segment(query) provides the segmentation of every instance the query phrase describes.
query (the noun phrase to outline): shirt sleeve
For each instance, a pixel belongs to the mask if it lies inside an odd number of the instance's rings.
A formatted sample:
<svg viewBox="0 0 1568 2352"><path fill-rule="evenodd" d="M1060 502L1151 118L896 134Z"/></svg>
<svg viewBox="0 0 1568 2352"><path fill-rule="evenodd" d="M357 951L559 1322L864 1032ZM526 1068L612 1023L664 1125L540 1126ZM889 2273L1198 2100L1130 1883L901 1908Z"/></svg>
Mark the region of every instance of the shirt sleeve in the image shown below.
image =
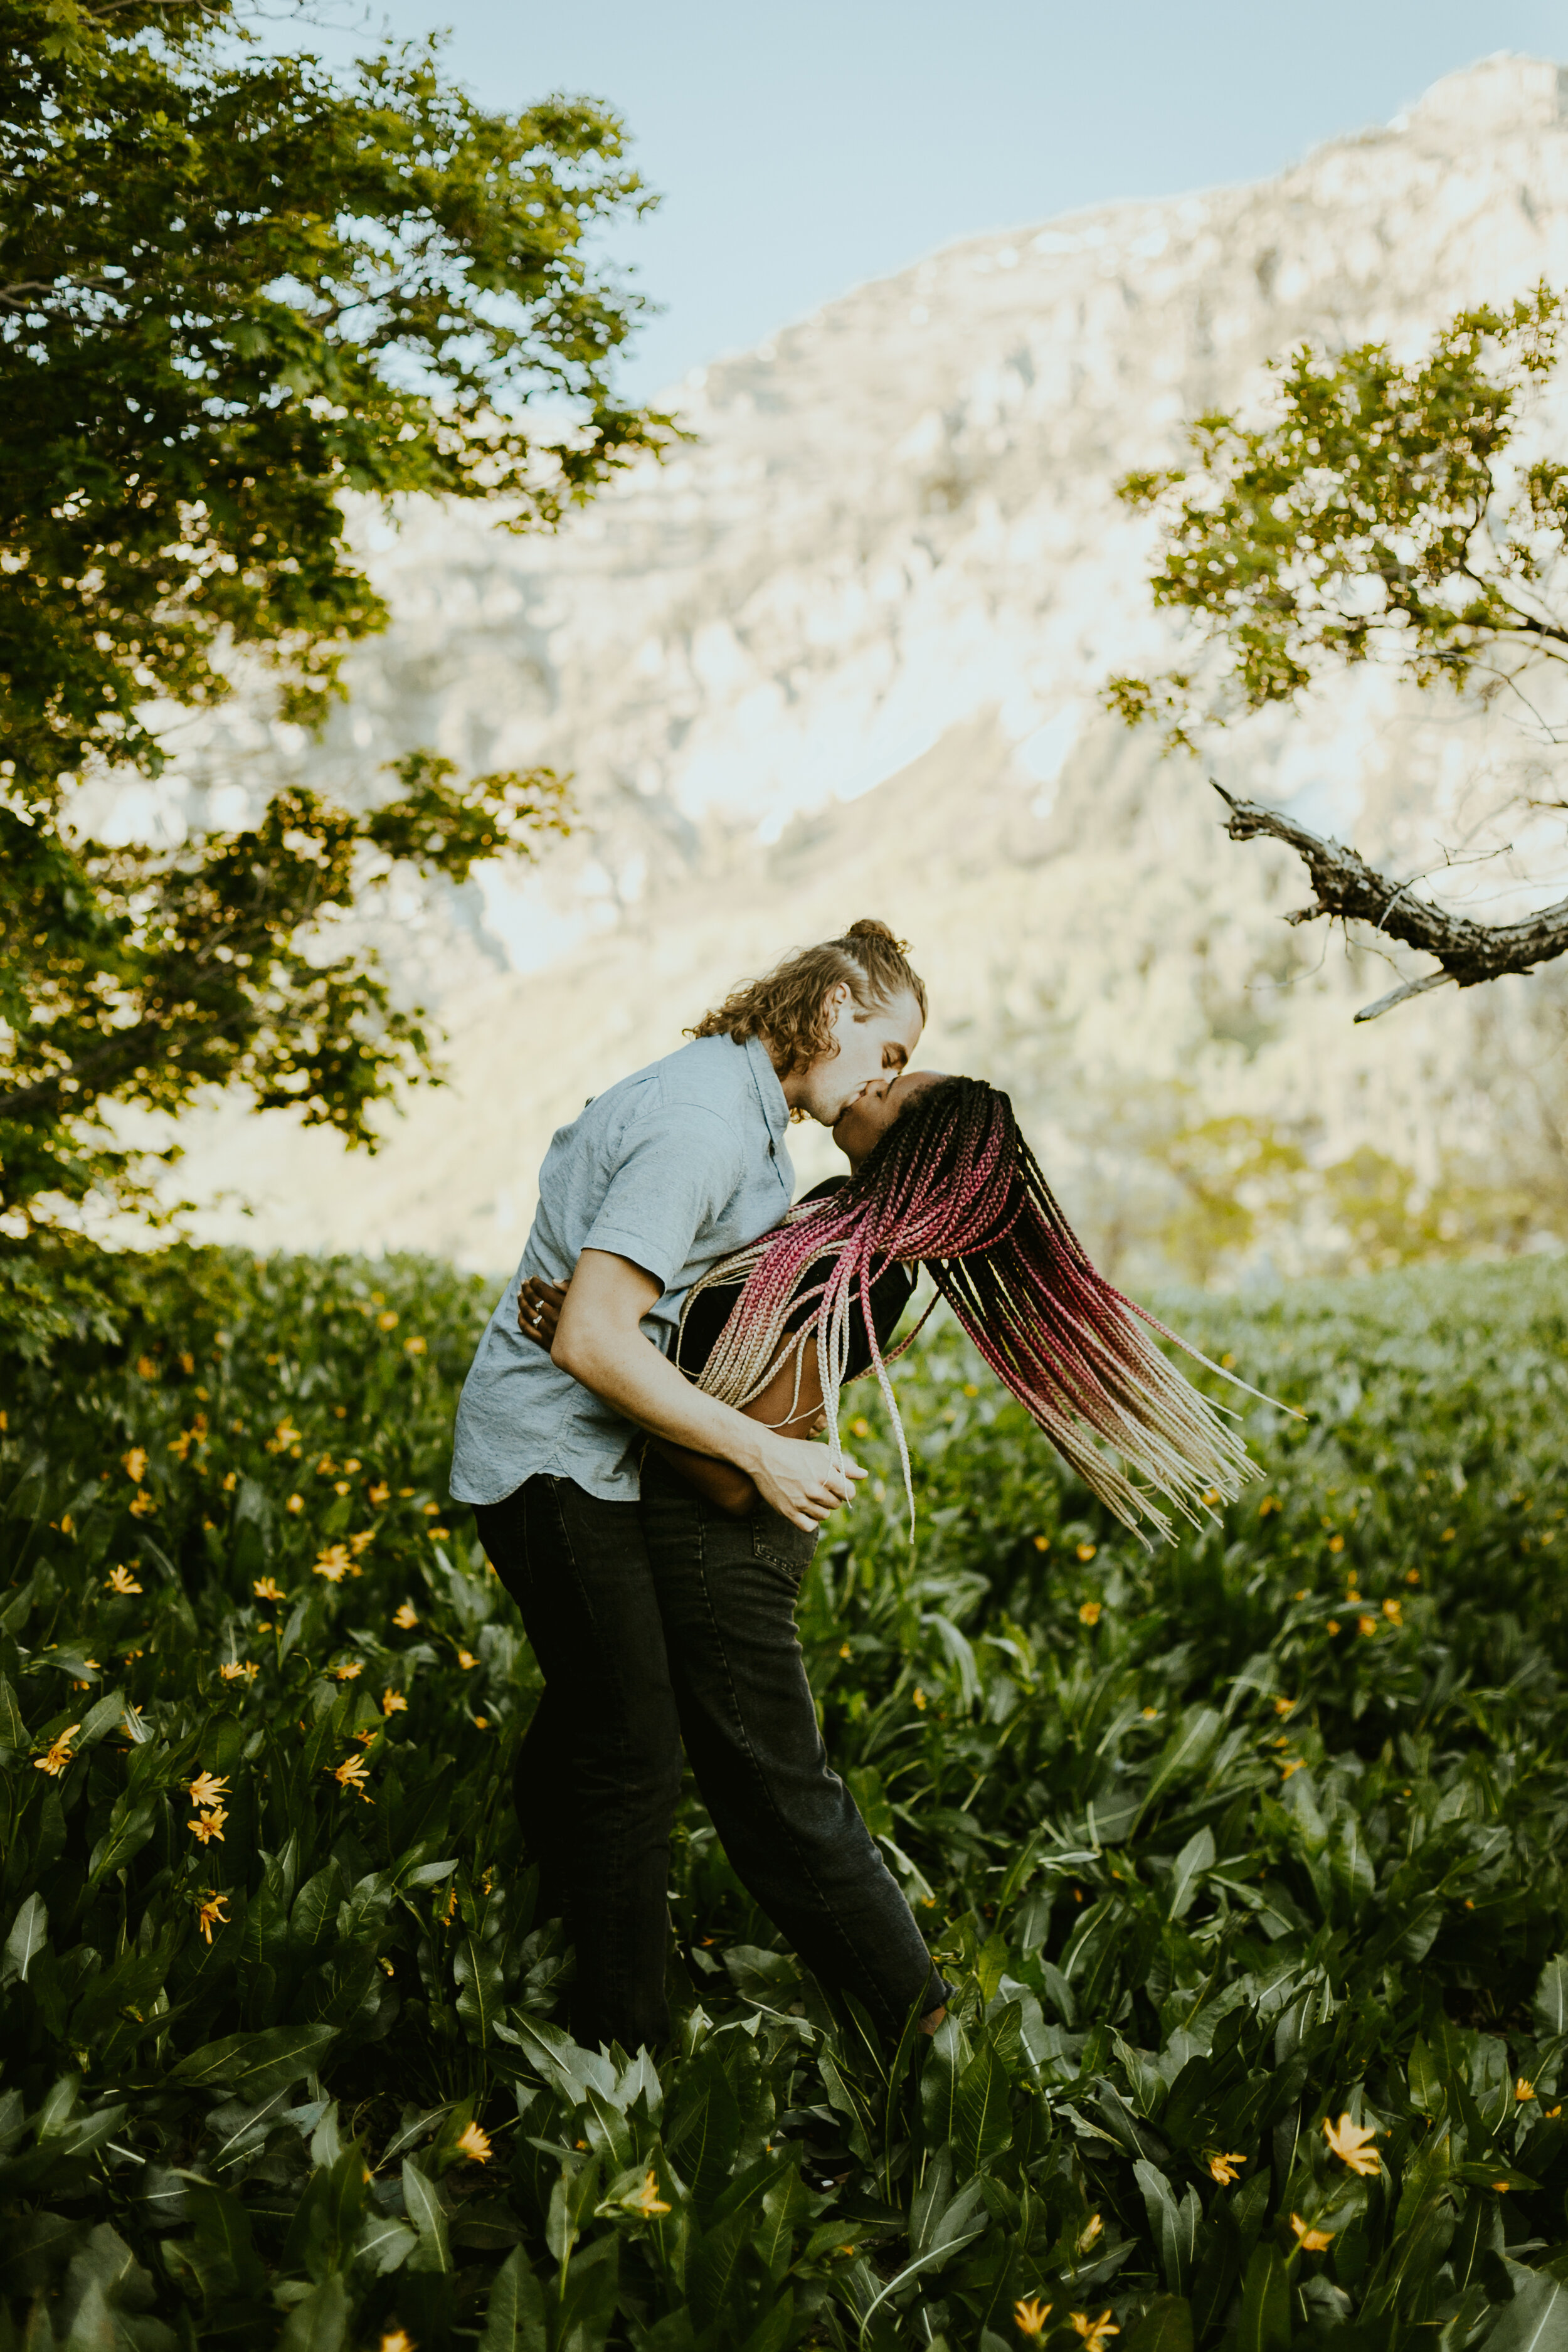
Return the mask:
<svg viewBox="0 0 1568 2352"><path fill-rule="evenodd" d="M702 1226L717 1217L734 1193L743 1173L741 1142L722 1118L698 1106L683 1105L678 1110L662 1109L637 1121L626 1130L605 1196L582 1246L620 1255L643 1267L668 1291L689 1257Z"/></svg>

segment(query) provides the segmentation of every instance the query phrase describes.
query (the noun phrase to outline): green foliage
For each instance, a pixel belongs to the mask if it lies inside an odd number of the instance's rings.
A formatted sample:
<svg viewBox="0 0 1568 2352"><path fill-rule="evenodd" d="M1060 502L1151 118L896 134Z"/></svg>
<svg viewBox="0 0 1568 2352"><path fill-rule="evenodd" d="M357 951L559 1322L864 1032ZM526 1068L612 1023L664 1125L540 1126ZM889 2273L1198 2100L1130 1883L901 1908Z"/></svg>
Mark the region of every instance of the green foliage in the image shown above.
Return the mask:
<svg viewBox="0 0 1568 2352"><path fill-rule="evenodd" d="M1563 1846L1567 1276L1552 1261L1304 1286L1266 1301L1168 1300L1184 1329L1312 1419L1251 1411L1268 1487L1152 1561L1075 1486L949 1329L898 1370L921 1512L911 1556L893 1450L870 1408L854 1435L875 1479L806 1580L800 1627L829 1744L956 1989L943 2027L886 2050L854 2012L834 2014L736 1882L692 1793L673 1852L676 2042L655 2058L582 2052L557 2023L570 1958L534 1913L507 1784L536 1679L512 1610L441 1496L451 1407L489 1299L438 1266L181 1253L102 1263L7 1360L0 1651L0 2281L16 2342L310 2347L479 2337L483 2352L1016 2346L1142 2347L1552 2345L1563 2329L1568 1995Z"/></svg>
<svg viewBox="0 0 1568 2352"><path fill-rule="evenodd" d="M1458 314L1421 362L1405 366L1377 342L1331 356L1304 345L1276 367L1277 393L1268 422L1255 426L1226 412L1199 417L1188 432L1194 468L1130 474L1119 488L1125 502L1157 514L1163 536L1161 567L1151 580L1156 604L1186 615L1223 656L1217 681L1178 671L1152 680L1118 677L1107 689L1108 705L1130 723L1163 718L1171 743L1194 748L1193 730L1289 701L1332 666L1390 658L1415 683L1496 692L1539 659L1568 656L1568 628L1551 598L1568 538L1568 467L1542 457L1517 466L1510 456L1526 393L1555 368L1563 305L1544 285L1507 310L1480 308Z"/></svg>
<svg viewBox="0 0 1568 2352"><path fill-rule="evenodd" d="M115 0L0 0L6 74L0 116L0 1206L11 1232L50 1222L91 1192L147 1207L119 1111L179 1109L199 1086L236 1086L370 1143L369 1108L432 1060L419 1016L395 1010L364 948L336 953L322 928L399 858L459 880L478 856L528 847L562 820L559 779L504 772L458 784L451 763L419 752L397 765L407 798L367 815L286 792L247 829L191 840L172 852L106 847L71 826L68 787L116 769L159 774L171 710L208 709L230 692L237 654L270 668L283 717L314 726L327 715L346 649L388 617L349 545L345 495L487 499L506 529L547 525L668 434L667 421L616 401L611 367L640 302L588 258L601 223L648 200L625 163L623 126L601 107L553 99L517 116L489 112L441 79L434 47L387 50L337 80L316 59L247 47L242 8ZM556 421L535 432L528 404L543 394Z"/></svg>

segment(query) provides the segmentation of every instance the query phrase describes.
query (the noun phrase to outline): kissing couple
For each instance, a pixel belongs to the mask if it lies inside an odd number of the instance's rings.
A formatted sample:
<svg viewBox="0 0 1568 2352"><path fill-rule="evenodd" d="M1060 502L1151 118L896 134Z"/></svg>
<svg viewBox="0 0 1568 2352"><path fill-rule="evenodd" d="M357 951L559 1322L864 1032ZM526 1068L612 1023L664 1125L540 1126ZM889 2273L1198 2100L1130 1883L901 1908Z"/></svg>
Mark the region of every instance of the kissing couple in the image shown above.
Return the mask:
<svg viewBox="0 0 1568 2352"><path fill-rule="evenodd" d="M540 1915L565 1916L577 1950L571 2029L581 2044L656 2045L668 2038L668 1846L686 1754L732 1869L828 1992L850 1992L894 2040L913 2012L933 2032L948 1992L908 1905L826 1753L795 1632L795 1605L822 1525L866 1475L839 1443L838 1397L847 1380L874 1372L887 1401L913 1494L885 1357L923 1265L988 1364L1085 1482L1128 1527L1171 1533L1151 1488L1191 1518L1251 1473L1241 1437L1154 1344L1172 1336L1096 1273L1053 1198L1003 1094L984 1082L911 1067L927 1016L927 991L889 926L868 919L737 988L689 1033L693 1042L609 1087L551 1140L524 1256L482 1336L458 1408L451 1494L474 1507L482 1546L519 1610L545 1681L513 1780L528 1853L541 1867ZM798 1116L830 1127L849 1170L795 1202L787 1127Z"/></svg>

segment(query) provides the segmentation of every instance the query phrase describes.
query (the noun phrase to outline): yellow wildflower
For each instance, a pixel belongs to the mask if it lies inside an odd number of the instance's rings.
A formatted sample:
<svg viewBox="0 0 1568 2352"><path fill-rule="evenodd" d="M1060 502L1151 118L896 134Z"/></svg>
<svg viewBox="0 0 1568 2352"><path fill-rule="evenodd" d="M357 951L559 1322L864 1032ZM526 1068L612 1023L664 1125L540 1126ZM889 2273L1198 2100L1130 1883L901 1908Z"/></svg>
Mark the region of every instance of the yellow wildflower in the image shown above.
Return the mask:
<svg viewBox="0 0 1568 2352"><path fill-rule="evenodd" d="M380 1507L388 1500L391 1490L384 1481L378 1480L367 1489L368 1497L374 1506Z"/></svg>
<svg viewBox="0 0 1568 2352"><path fill-rule="evenodd" d="M362 1463L358 1457L351 1456L345 1459L342 1467L345 1474L352 1476L359 1472L362 1466Z"/></svg>
<svg viewBox="0 0 1568 2352"><path fill-rule="evenodd" d="M1079 1543L1077 1547L1077 1556L1080 1561L1090 1561L1096 1555L1098 1548L1094 1544Z"/></svg>
<svg viewBox="0 0 1568 2352"><path fill-rule="evenodd" d="M204 1846L215 1838L224 1843L223 1825L227 1817L226 1811L220 1807L213 1811L204 1812L187 1823L189 1830Z"/></svg>
<svg viewBox="0 0 1568 2352"><path fill-rule="evenodd" d="M1275 1696L1273 1703L1277 1715L1283 1717L1292 1713L1297 1704L1295 1700L1282 1696Z"/></svg>
<svg viewBox="0 0 1568 2352"><path fill-rule="evenodd" d="M314 1565L312 1572L336 1585L349 1573L353 1564L346 1546L340 1542L326 1548Z"/></svg>
<svg viewBox="0 0 1568 2352"><path fill-rule="evenodd" d="M351 1482L346 1478L341 1478L334 1481L333 1490L335 1495L340 1497L345 1496L351 1492Z"/></svg>
<svg viewBox="0 0 1568 2352"><path fill-rule="evenodd" d="M343 1791L357 1793L367 1802L373 1801L370 1798L366 1784L368 1778L366 1766L363 1758L349 1758L336 1768L333 1776Z"/></svg>
<svg viewBox="0 0 1568 2352"><path fill-rule="evenodd" d="M1342 1551L1344 1543L1343 1535L1336 1534L1331 1537L1328 1547L1330 1551L1336 1554Z"/></svg>
<svg viewBox="0 0 1568 2352"><path fill-rule="evenodd" d="M405 1354L412 1358L424 1355L426 1351L426 1342L423 1337L414 1336L405 1340L404 1347Z"/></svg>
<svg viewBox="0 0 1568 2352"><path fill-rule="evenodd" d="M645 2219L653 2219L668 2213L671 2210L669 2203L658 2197L657 2176L654 2170L648 2169L641 2189L628 2193L621 2201L626 2209Z"/></svg>
<svg viewBox="0 0 1568 2352"><path fill-rule="evenodd" d="M1141 1712L1143 1720L1156 1720L1159 1712L1158 1708L1151 1705L1143 1707Z"/></svg>
<svg viewBox="0 0 1568 2352"><path fill-rule="evenodd" d="M105 1590L122 1595L141 1594L144 1589L123 1566L116 1566L105 1580Z"/></svg>
<svg viewBox="0 0 1568 2352"><path fill-rule="evenodd" d="M1375 1634L1377 1628L1377 1620L1370 1614L1363 1613L1357 1619L1357 1630L1362 1636L1366 1637Z"/></svg>
<svg viewBox="0 0 1568 2352"><path fill-rule="evenodd" d="M476 1716L472 1720L476 1728L481 1731L488 1729L488 1718L482 1716Z"/></svg>
<svg viewBox="0 0 1568 2352"><path fill-rule="evenodd" d="M34 1768L52 1777L61 1776L71 1759L71 1743L82 1727L78 1723L68 1727L57 1736L45 1753L34 1758Z"/></svg>
<svg viewBox="0 0 1568 2352"><path fill-rule="evenodd" d="M356 1561L363 1551L374 1540L374 1529L368 1529L351 1536L348 1539L348 1544L351 1559Z"/></svg>
<svg viewBox="0 0 1568 2352"><path fill-rule="evenodd" d="M411 1630L418 1625L419 1618L410 1600L405 1599L395 1614L393 1620L394 1625L402 1630Z"/></svg>
<svg viewBox="0 0 1568 2352"><path fill-rule="evenodd" d="M441 1508L440 1503L431 1501L420 1506L423 1514L428 1517L435 1517L439 1516Z"/></svg>
<svg viewBox="0 0 1568 2352"><path fill-rule="evenodd" d="M290 1515L300 1515L304 1510L304 1499L299 1493L291 1493L286 1501L285 1509Z"/></svg>
<svg viewBox="0 0 1568 2352"><path fill-rule="evenodd" d="M209 1807L219 1803L229 1790L229 1776L216 1776L205 1769L188 1785L188 1793L193 1805L198 1809Z"/></svg>
<svg viewBox="0 0 1568 2352"><path fill-rule="evenodd" d="M1258 1507L1258 1517L1265 1517L1271 1514L1282 1511L1282 1504L1278 1497L1271 1494L1264 1497Z"/></svg>
<svg viewBox="0 0 1568 2352"><path fill-rule="evenodd" d="M1397 1627L1403 1625L1402 1601L1395 1596L1383 1600L1382 1612L1387 1621Z"/></svg>
<svg viewBox="0 0 1568 2352"><path fill-rule="evenodd" d="M1033 1539L1035 1549L1039 1552L1043 1553L1050 1549L1050 1539L1048 1536L1041 1535L1037 1535Z"/></svg>
<svg viewBox="0 0 1568 2352"><path fill-rule="evenodd" d="M1284 1758L1280 1759L1281 1777L1286 1780L1296 1771L1305 1767L1305 1759L1299 1758Z"/></svg>
<svg viewBox="0 0 1568 2352"><path fill-rule="evenodd" d="M1376 2128L1356 2125L1347 2111L1342 2113L1337 2126L1324 2117L1322 2129L1331 2149L1351 2170L1363 2177L1375 2177L1381 2169L1379 2155L1369 2144L1377 2137Z"/></svg>
<svg viewBox="0 0 1568 2352"><path fill-rule="evenodd" d="M1079 1622L1089 1627L1096 1625L1102 1612L1102 1605L1098 1600L1088 1600L1081 1603L1078 1612Z"/></svg>
<svg viewBox="0 0 1568 2352"><path fill-rule="evenodd" d="M426 1531L433 1540L449 1538L451 1529L443 1525L433 1525Z"/></svg>
<svg viewBox="0 0 1568 2352"><path fill-rule="evenodd" d="M922 1688L917 1686L912 1693L912 1702L917 1710L924 1711L928 1704L927 1699Z"/></svg>
<svg viewBox="0 0 1568 2352"><path fill-rule="evenodd" d="M355 1661L343 1661L331 1670L333 1677L341 1682L348 1682L357 1678L363 1672L363 1662Z"/></svg>
<svg viewBox="0 0 1568 2352"><path fill-rule="evenodd" d="M378 2352L416 2352L415 2343L403 2329L399 2328L384 2334Z"/></svg>
<svg viewBox="0 0 1568 2352"><path fill-rule="evenodd" d="M221 1483L223 1493L233 1493L237 1484L237 1473L231 1468L225 1475Z"/></svg>
<svg viewBox="0 0 1568 2352"><path fill-rule="evenodd" d="M144 1353L138 1358L136 1368L138 1376L146 1381L152 1381L157 1377L158 1368L155 1361L150 1355Z"/></svg>
<svg viewBox="0 0 1568 2352"><path fill-rule="evenodd" d="M1103 2222L1101 2215L1097 2212L1090 2216L1076 2242L1076 2252L1081 2254L1093 2245L1103 2231ZM1113 1871L1112 1875L1120 1877L1121 1874Z"/></svg>
<svg viewBox="0 0 1568 2352"><path fill-rule="evenodd" d="M1521 2076L1516 2079L1514 2095L1517 2102L1521 2103L1536 2099L1535 2084Z"/></svg>
<svg viewBox="0 0 1568 2352"><path fill-rule="evenodd" d="M140 1518L156 1514L158 1507L155 1497L147 1489L142 1489L132 1497L130 1507L131 1515Z"/></svg>
<svg viewBox="0 0 1568 2352"><path fill-rule="evenodd" d="M377 1328L384 1331L390 1331L395 1328L399 1320L399 1317L395 1311L388 1309L382 1312L376 1318Z"/></svg>
<svg viewBox="0 0 1568 2352"><path fill-rule="evenodd" d="M1243 2154L1215 2152L1208 2158L1208 2168L1212 2179L1223 2188L1232 2185L1237 2175L1238 2168L1248 2160Z"/></svg>
<svg viewBox="0 0 1568 2352"><path fill-rule="evenodd" d="M1221 1499L1220 1490L1216 1488L1212 1488L1205 1492L1202 1500L1205 1506L1212 1507L1218 1504Z"/></svg>
<svg viewBox="0 0 1568 2352"><path fill-rule="evenodd" d="M227 1916L225 1907L226 1897L210 1889L206 1898L201 1902L198 1908L197 1924L205 1940L210 1944L213 1940L212 1932L215 1924L226 1924Z"/></svg>
<svg viewBox="0 0 1568 2352"><path fill-rule="evenodd" d="M390 1717L396 1713L407 1711L408 1703L405 1694L389 1687L383 1692L381 1704L384 1716Z"/></svg>
<svg viewBox="0 0 1568 2352"><path fill-rule="evenodd" d="M1457 1530L1451 1527L1442 1531L1441 1540L1446 1543L1456 1539Z"/></svg>
<svg viewBox="0 0 1568 2352"><path fill-rule="evenodd" d="M1310 2226L1293 2211L1289 2218L1301 2252L1319 2252L1325 2251L1332 2242L1334 2234Z"/></svg>
<svg viewBox="0 0 1568 2352"><path fill-rule="evenodd" d="M477 1657L466 1648L459 1647L457 1654L458 1663L461 1669L467 1671L474 1669L479 1664Z"/></svg>
<svg viewBox="0 0 1568 2352"><path fill-rule="evenodd" d="M457 2151L469 2160L480 2163L489 2162L492 2150L489 2137L477 2122L469 2121L456 2143Z"/></svg>
<svg viewBox="0 0 1568 2352"><path fill-rule="evenodd" d="M279 1604L288 1597L286 1591L279 1586L275 1579L268 1576L253 1581L253 1594L258 1599Z"/></svg>
<svg viewBox="0 0 1568 2352"><path fill-rule="evenodd" d="M256 1679L259 1670L256 1661L236 1661L221 1663L219 1670L221 1678L227 1682L243 1680L248 1683Z"/></svg>
<svg viewBox="0 0 1568 2352"><path fill-rule="evenodd" d="M271 1439L266 1442L266 1449L268 1453L281 1454L300 1442L301 1434L286 1418L279 1422Z"/></svg>
<svg viewBox="0 0 1568 2352"><path fill-rule="evenodd" d="M1331 1618L1326 1622L1326 1630L1330 1636L1337 1636L1342 1629L1338 1621Z"/></svg>
<svg viewBox="0 0 1568 2352"><path fill-rule="evenodd" d="M1019 2332L1031 2338L1038 2337L1043 2334L1053 2305L1042 2303L1037 2297L1016 2300L1014 2307L1015 2324Z"/></svg>
<svg viewBox="0 0 1568 2352"><path fill-rule="evenodd" d="M1070 2315L1072 2326L1084 2340L1089 2352L1100 2352L1110 2337L1120 2334L1120 2329L1111 2323L1110 2309L1107 2308L1097 2319L1091 2319L1087 2314L1074 2313Z"/></svg>

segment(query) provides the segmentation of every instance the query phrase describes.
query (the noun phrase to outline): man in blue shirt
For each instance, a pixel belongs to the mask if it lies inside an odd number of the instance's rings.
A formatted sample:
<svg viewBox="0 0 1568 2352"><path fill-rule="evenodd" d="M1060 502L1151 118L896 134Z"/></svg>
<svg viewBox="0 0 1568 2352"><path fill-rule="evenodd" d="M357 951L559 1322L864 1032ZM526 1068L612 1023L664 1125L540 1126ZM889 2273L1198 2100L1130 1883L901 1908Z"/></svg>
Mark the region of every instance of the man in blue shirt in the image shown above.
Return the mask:
<svg viewBox="0 0 1568 2352"><path fill-rule="evenodd" d="M665 2038L668 1835L681 1778L680 1712L729 1687L726 1644L745 1642L756 1601L734 1577L715 1579L700 1612L711 1643L684 1629L673 1675L656 1576L639 1513L639 1457L645 1434L742 1466L756 1484L756 1558L788 1569L791 1546L849 1498L862 1470L699 1392L677 1370L668 1352L685 1292L707 1267L780 1222L795 1188L785 1137L794 1114L831 1126L867 1088L908 1065L924 1024L926 992L887 926L866 920L733 992L682 1049L612 1087L553 1139L541 1173L539 1207L520 1266L483 1335L458 1405L451 1493L474 1506L486 1550L519 1606L547 1686L526 1740L516 1787L530 1850L542 1864L543 1914L566 1909L578 1949L572 2025L579 2042L616 2041L627 2050ZM888 2018L924 1995L931 1973L920 1934L822 1753L811 1718L816 1752L790 1820L778 1824L813 1904L834 1914L841 1877L851 1924L837 1942L862 1954L842 1977ZM526 1277L571 1285L549 1354L519 1330L518 1292Z"/></svg>

